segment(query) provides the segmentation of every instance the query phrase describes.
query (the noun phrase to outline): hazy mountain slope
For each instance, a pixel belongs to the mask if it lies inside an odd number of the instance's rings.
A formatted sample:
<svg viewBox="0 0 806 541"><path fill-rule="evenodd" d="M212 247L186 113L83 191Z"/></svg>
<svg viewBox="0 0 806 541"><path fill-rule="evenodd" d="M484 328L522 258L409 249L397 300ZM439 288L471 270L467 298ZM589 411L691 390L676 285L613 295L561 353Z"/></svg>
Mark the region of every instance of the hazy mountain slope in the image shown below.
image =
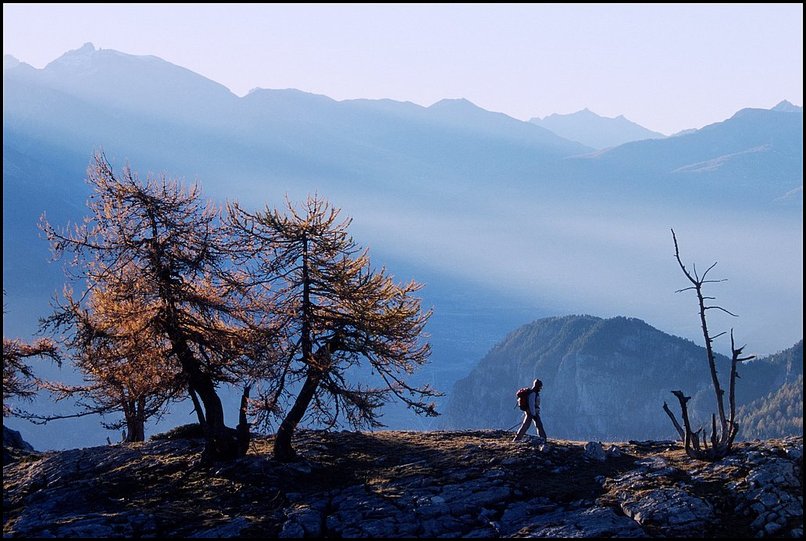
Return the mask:
<svg viewBox="0 0 806 541"><path fill-rule="evenodd" d="M532 118L529 122L545 128L562 137L598 149L602 149L617 146L628 142L649 139L663 139L665 135L648 129L627 119L623 115L613 118L603 117L591 111L586 109L570 114L553 114L542 118Z"/></svg>
<svg viewBox="0 0 806 541"><path fill-rule="evenodd" d="M4 73L4 168L12 173L6 180L5 201L14 212L4 218L4 254L25 264L47 258L47 244L37 240L36 222L43 211L58 221L82 219L86 190L82 179L92 153L101 147L118 167L129 161L141 175L165 173L191 180L201 178L206 193L220 200L236 197L248 205L279 204L286 193L295 199L318 191L352 214L351 201L373 209L418 204L424 198L434 205L449 194L452 199L472 188L495 190L495 181L555 157L589 151L587 147L564 140L538 127L480 109L467 102L437 104L432 109L399 102L358 100L342 102L294 90L258 90L240 99L220 85L155 57L139 57L108 50L95 50L90 44L67 53L41 70L8 59ZM9 279L9 295L17 295L16 279ZM468 116L467 127L462 126L461 115Z"/></svg>
<svg viewBox="0 0 806 541"><path fill-rule="evenodd" d="M690 403L691 416L705 422L715 410L715 400L704 349L689 341L666 334L637 319L622 318L602 319L590 316L568 316L542 319L521 327L510 334L484 357L467 377L456 382L446 409L446 426L454 428L506 428L518 420L520 413L514 407L514 392L537 376L544 381L542 416L547 432L561 438L602 439L674 438L674 430L661 408L665 400L675 412L679 408L670 390L681 390L693 397ZM740 369L741 378L737 385L737 404L743 404L775 389L797 372L786 359L796 359L799 346L802 374L802 343L771 359L758 361ZM717 356L723 386L727 386L729 359Z"/></svg>
<svg viewBox="0 0 806 541"><path fill-rule="evenodd" d="M576 174L594 175L598 172L601 178L610 179L622 189L637 189L642 192L651 187L659 197L673 197L677 200L686 198L714 203L719 200L752 204L752 197L757 205L782 200L791 190L802 189L803 179L803 114L757 109L743 109L727 120L707 126L694 132L659 140L636 141L575 160L581 169ZM802 202L790 201L797 208L802 209Z"/></svg>

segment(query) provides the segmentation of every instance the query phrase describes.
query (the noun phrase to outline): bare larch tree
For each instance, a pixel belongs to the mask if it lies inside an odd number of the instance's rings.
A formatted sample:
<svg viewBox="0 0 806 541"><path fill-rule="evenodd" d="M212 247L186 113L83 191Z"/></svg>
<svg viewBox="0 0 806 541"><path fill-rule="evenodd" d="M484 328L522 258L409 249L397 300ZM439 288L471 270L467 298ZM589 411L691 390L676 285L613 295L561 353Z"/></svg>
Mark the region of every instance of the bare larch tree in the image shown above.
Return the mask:
<svg viewBox="0 0 806 541"><path fill-rule="evenodd" d="M273 296L276 323L283 331L284 342L277 347L279 361L257 400L258 421L269 426L272 418L283 418L276 433L274 456L281 460L293 460L292 435L307 413L313 423L333 427L341 415L355 428L380 426L377 409L394 395L419 414L436 416L435 405L423 400L441 394L426 386L415 388L404 381L405 376L427 361L431 347L422 341L423 329L431 313L422 311L419 299L412 295L422 287L417 282L397 285L384 269L373 270L366 250L360 250L348 233L349 220L339 221L339 212L325 200L315 196L308 198L299 211L288 201L285 212L270 209L252 214L233 204L229 206L229 219L243 246L250 246L254 265L252 269L254 287L267 288ZM382 382L376 386L360 385L349 380L363 359Z"/></svg>
<svg viewBox="0 0 806 541"><path fill-rule="evenodd" d="M709 310L718 310L735 317L735 315L721 306L708 304L716 298L703 294L703 285L710 283L718 283L726 280L707 280L708 273L716 266L716 262L706 269L700 277L694 264L690 272L681 260L676 236L672 228L676 260L683 273L692 285L676 292L694 290L697 296L700 320L712 382L716 400L719 422L716 414L712 414L710 439L702 429L692 431L687 404L691 397L686 395L680 390L671 391L679 401L683 423L682 428L666 402L662 407L671 420L683 441L687 455L693 458L708 460L715 460L723 457L730 453L733 442L738 432L739 427L735 420L735 383L738 376L737 368L739 363L753 359L754 356L741 356L745 346L736 348L732 328L730 333L732 357L729 379L729 416L725 414L724 393L718 377L715 356L713 349L713 341L725 332L713 335L709 332L706 315Z"/></svg>
<svg viewBox="0 0 806 541"><path fill-rule="evenodd" d="M260 360L254 353L263 349L255 341L263 337L257 326L260 311L244 293L238 271L231 264L229 245L221 227L218 209L202 198L197 185L185 186L178 181L161 177L142 181L127 167L117 176L103 153L97 153L86 177L92 191L87 204L91 214L82 223L69 229L56 229L42 216L41 224L56 258L68 252L74 256L67 270L69 279L86 281L86 289L79 300L66 288L64 302L56 302L54 313L46 320L46 326L76 330L76 324L88 324L89 333L98 332L104 337L101 341L83 340L89 351L107 341L113 358L129 354L135 334L145 340L139 346L168 354L171 359L159 361L177 370L174 376L184 381L206 435L205 459L228 459L244 454L248 446L249 434L245 414L241 414L238 430L225 426L223 406L215 387L222 383L243 383L245 376ZM77 311L88 293L96 289L102 292L103 303L110 305L105 316L88 319ZM137 362L144 362L147 357L137 357Z"/></svg>

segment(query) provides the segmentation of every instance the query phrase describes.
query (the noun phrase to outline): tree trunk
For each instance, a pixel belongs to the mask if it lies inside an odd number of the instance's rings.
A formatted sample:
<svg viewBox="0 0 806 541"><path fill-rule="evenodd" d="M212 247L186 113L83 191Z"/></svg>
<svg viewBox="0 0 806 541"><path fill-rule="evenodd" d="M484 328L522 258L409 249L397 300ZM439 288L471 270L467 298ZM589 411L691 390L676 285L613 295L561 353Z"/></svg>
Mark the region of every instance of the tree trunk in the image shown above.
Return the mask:
<svg viewBox="0 0 806 541"><path fill-rule="evenodd" d="M141 397L137 399L136 408L136 417L137 441L141 442L145 441L145 428L144 430L146 419L146 401L145 397Z"/></svg>
<svg viewBox="0 0 806 541"><path fill-rule="evenodd" d="M243 388L239 412L239 422L236 428L238 445L239 445L238 454L240 456L245 456L248 450L248 447L251 440L251 436L247 419L248 400L251 386L247 385Z"/></svg>
<svg viewBox="0 0 806 541"><path fill-rule="evenodd" d="M702 292L702 282L695 284L695 290L698 298L701 326L705 342L706 353L716 399L723 439L727 430L727 425L724 407L724 402L723 398L724 392L721 388L716 369L716 363L712 345L713 339L709 333L706 318L706 311L705 298Z"/></svg>
<svg viewBox="0 0 806 541"><path fill-rule="evenodd" d="M337 334L317 350L315 366L320 368L315 368L309 364L308 374L301 390L291 409L283 420L276 435L274 447L274 458L281 461L290 461L296 459L296 454L292 447L291 442L294 431L306 412L322 379L322 369L326 371L330 361L330 356L341 346L340 338Z"/></svg>
<svg viewBox="0 0 806 541"><path fill-rule="evenodd" d="M673 413L669 408L665 401L663 405L663 410L667 413L679 435L680 439L684 441L685 439L685 433L683 429L680 425Z"/></svg>
<svg viewBox="0 0 806 541"><path fill-rule="evenodd" d="M196 412L199 424L204 430L206 426L206 422L202 408L197 395L193 388L189 386L188 390L189 394L194 405L194 411Z"/></svg>
<svg viewBox="0 0 806 541"><path fill-rule="evenodd" d="M296 453L292 447L291 442L295 429L304 416L310 403L321 380L321 373L312 367L312 360L313 340L311 336L311 312L310 281L308 263L308 238L303 234L302 243L302 303L301 307L302 317L301 335L300 339L302 360L308 365L308 374L301 390L292 407L283 420L277 432L273 452L275 459L282 461L290 461L296 459Z"/></svg>
<svg viewBox="0 0 806 541"><path fill-rule="evenodd" d="M215 389L215 385L209 375L200 370L197 362L183 337L173 335L171 343L183 369L188 377L188 384L191 394L196 394L204 406L204 414L198 416L205 419L204 429L206 440L205 448L202 454L202 461L232 460L243 455L236 431L225 426L223 407Z"/></svg>
<svg viewBox="0 0 806 541"><path fill-rule="evenodd" d="M142 412L142 406L139 401L129 400L124 408L126 425L126 431L125 442L144 442L144 427L145 421Z"/></svg>
<svg viewBox="0 0 806 541"><path fill-rule="evenodd" d="M191 384L204 405L206 423L205 430L206 444L202 456L202 461L232 460L240 456L238 440L235 430L225 426L223 407L210 377L196 369L195 375L191 375Z"/></svg>
<svg viewBox="0 0 806 541"><path fill-rule="evenodd" d="M297 426L302 419L313 397L321 379L320 375L310 368L308 375L298 396L294 404L282 422L277 432L273 452L275 459L285 462L294 460L296 457L296 453L293 449L291 443L293 434Z"/></svg>
<svg viewBox="0 0 806 541"><path fill-rule="evenodd" d="M678 398L681 409L681 413L685 428L684 447L687 455L693 457L691 448L692 442L692 435L695 442L697 442L696 435L692 434L688 415L687 404L691 397L686 397L680 390L671 392ZM697 447L698 443L696 443Z"/></svg>

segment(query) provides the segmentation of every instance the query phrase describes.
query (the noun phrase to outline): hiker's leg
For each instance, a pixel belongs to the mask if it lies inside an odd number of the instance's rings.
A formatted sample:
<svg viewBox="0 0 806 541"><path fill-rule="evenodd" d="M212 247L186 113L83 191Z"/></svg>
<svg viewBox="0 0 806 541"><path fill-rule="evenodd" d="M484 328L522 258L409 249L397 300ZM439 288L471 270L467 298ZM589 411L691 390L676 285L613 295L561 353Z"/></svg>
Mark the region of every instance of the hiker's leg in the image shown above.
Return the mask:
<svg viewBox="0 0 806 541"><path fill-rule="evenodd" d="M524 419L522 423L513 440L513 441L517 441L519 439L527 432L530 425L530 421L531 419L528 413L524 412Z"/></svg>
<svg viewBox="0 0 806 541"><path fill-rule="evenodd" d="M536 429L538 434L541 439L547 440L547 438L542 422L540 415L538 414L533 418Z"/></svg>

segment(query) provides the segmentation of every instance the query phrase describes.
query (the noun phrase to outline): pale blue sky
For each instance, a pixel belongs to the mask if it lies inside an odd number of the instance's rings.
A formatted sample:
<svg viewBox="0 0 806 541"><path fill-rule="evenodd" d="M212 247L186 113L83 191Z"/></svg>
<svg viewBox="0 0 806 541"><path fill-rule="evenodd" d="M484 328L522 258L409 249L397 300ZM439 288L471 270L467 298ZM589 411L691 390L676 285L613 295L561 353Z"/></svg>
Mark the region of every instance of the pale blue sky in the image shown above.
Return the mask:
<svg viewBox="0 0 806 541"><path fill-rule="evenodd" d="M803 4L575 5L408 4L380 5L201 4L197 5L114 4L94 5L3 4L3 50L38 68L84 43L138 55L152 54L204 75L243 95L252 88L296 88L337 98L389 98L429 105L443 98L464 97L482 107L524 120L553 113L569 113L587 107L604 116L624 115L645 126L666 134L723 120L744 107L771 107L784 98L802 106L803 88Z"/></svg>

